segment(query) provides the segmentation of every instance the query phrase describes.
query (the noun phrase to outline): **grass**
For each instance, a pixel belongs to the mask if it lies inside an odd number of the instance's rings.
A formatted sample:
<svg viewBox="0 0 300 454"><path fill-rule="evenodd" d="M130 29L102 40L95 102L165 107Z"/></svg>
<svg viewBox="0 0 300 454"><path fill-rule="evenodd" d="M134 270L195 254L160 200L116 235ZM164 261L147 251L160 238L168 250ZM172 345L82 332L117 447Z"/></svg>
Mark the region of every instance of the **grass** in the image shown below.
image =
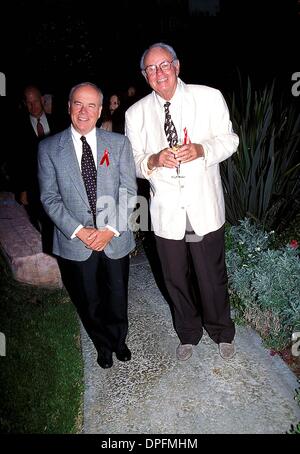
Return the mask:
<svg viewBox="0 0 300 454"><path fill-rule="evenodd" d="M75 433L80 430L83 386L83 364L80 350L79 325L76 312L65 290L48 290L17 283L12 277L3 257L0 256L0 283L1 287L0 304L0 332L4 333L6 338L6 356L0 356L0 381L1 385L0 402L0 432L5 433L50 434Z"/></svg>

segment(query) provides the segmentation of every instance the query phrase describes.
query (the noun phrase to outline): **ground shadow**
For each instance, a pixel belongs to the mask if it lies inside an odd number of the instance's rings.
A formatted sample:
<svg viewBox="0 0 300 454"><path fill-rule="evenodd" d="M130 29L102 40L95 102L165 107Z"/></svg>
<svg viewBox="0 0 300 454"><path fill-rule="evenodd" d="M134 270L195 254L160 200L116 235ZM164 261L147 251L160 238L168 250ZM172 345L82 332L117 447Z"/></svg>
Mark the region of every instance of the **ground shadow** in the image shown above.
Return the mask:
<svg viewBox="0 0 300 454"><path fill-rule="evenodd" d="M160 261L158 256L155 238L153 231L151 229L151 223L149 206L150 194L150 186L148 180L137 178L138 190L138 195L146 198L148 207L148 231L141 232L142 238L142 242L144 251L150 265L152 273L154 277L156 284L165 300L169 305L172 313L172 307L170 298L164 282Z"/></svg>

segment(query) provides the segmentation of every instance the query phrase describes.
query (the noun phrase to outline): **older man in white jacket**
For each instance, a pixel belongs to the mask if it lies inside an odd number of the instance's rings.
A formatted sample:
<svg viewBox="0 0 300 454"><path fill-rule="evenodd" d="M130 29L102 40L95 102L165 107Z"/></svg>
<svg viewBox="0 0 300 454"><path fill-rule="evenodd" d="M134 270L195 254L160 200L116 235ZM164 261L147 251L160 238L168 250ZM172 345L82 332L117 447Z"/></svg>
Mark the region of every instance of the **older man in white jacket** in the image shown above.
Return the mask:
<svg viewBox="0 0 300 454"><path fill-rule="evenodd" d="M172 309L174 326L180 340L176 353L179 360L186 360L192 355L193 347L198 344L203 334L203 328L218 345L221 356L229 360L235 353L234 339L235 329L230 314L225 261L224 238L225 211L222 184L218 164L229 157L237 150L239 139L233 131L226 103L220 91L206 86L184 84L179 77L180 64L173 47L163 43L156 43L144 52L140 62L142 72L153 91L128 109L126 113L126 134L131 142L138 176L149 180L151 195L151 219L166 286L173 305ZM191 278L192 267L196 278L196 284ZM178 150L173 146L177 144L182 144Z"/></svg>

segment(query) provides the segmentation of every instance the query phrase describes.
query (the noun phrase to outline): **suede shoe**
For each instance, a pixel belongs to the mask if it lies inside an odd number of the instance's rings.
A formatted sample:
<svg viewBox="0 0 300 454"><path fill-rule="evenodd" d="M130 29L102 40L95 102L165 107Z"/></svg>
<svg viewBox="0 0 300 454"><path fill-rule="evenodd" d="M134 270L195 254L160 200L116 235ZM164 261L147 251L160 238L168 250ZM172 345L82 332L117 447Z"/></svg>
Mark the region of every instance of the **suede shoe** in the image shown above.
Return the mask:
<svg viewBox="0 0 300 454"><path fill-rule="evenodd" d="M178 360L182 361L186 361L187 360L192 356L193 350L193 345L191 344L179 344L176 350L176 355Z"/></svg>
<svg viewBox="0 0 300 454"><path fill-rule="evenodd" d="M123 361L123 362L131 360L131 352L125 343L119 350L115 352L116 354L116 356L119 361Z"/></svg>
<svg viewBox="0 0 300 454"><path fill-rule="evenodd" d="M110 352L98 352L97 362L101 368L108 369L106 368L111 368L113 364L112 353Z"/></svg>
<svg viewBox="0 0 300 454"><path fill-rule="evenodd" d="M219 351L220 355L223 359L227 360L232 359L236 352L235 346L233 341L230 343L223 342L219 343Z"/></svg>

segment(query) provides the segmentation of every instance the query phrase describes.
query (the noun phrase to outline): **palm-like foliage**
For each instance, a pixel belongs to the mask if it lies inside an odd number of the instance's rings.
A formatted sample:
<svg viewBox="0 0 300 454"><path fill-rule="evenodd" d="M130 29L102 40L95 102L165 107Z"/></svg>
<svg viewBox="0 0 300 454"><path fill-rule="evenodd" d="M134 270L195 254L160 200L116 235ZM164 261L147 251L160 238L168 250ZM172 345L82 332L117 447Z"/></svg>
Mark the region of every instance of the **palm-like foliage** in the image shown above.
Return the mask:
<svg viewBox="0 0 300 454"><path fill-rule="evenodd" d="M278 95L275 90L275 82L259 91L253 91L249 78L245 92L240 78L240 88L238 97L234 93L231 98L231 114L234 130L239 135L240 143L238 151L229 159L223 162L221 166L227 215L227 220L232 224L238 225L238 221L246 217L251 217L257 220L266 228L278 229L284 226L283 219L286 223L294 216L300 206L300 165L299 161L300 127L300 116L294 107L288 104L283 94Z"/></svg>

